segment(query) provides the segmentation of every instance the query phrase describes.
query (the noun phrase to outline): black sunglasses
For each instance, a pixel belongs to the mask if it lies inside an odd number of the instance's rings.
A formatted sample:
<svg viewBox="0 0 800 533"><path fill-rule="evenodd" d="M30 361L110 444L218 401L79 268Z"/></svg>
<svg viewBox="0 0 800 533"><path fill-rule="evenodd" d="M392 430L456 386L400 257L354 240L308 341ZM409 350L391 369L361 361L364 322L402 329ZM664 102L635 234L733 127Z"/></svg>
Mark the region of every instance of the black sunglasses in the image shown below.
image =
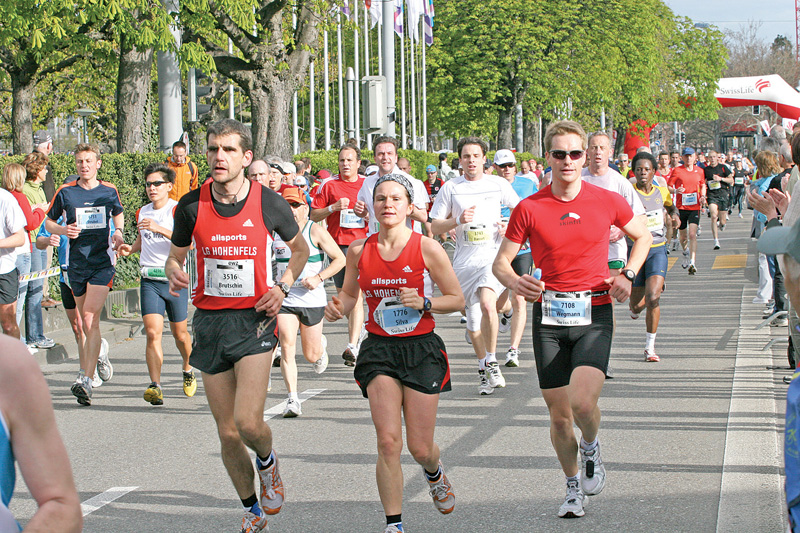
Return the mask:
<svg viewBox="0 0 800 533"><path fill-rule="evenodd" d="M564 160L568 156L573 160L577 160L584 156L585 150L575 150L571 151L559 150L550 150L549 152L551 156L558 160Z"/></svg>
<svg viewBox="0 0 800 533"><path fill-rule="evenodd" d="M516 167L516 164L514 163L504 163L506 164L502 164L498 165L499 168L503 168Z"/></svg>
<svg viewBox="0 0 800 533"><path fill-rule="evenodd" d="M300 203L290 203L290 206L293 208L297 208L301 207L306 204Z"/></svg>
<svg viewBox="0 0 800 533"><path fill-rule="evenodd" d="M145 184L145 188L154 187L159 187L168 182L163 180L161 181L156 181L146 182Z"/></svg>

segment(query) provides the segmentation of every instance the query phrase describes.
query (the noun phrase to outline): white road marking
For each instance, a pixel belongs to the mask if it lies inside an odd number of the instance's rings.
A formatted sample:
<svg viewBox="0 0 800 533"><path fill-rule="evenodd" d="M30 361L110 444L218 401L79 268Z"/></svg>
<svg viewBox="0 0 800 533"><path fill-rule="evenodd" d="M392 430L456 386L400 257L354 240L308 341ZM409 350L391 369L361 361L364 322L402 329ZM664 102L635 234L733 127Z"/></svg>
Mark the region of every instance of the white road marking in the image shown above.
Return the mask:
<svg viewBox="0 0 800 533"><path fill-rule="evenodd" d="M278 404L264 411L264 420L266 421L277 415L282 415L286 405L286 399ZM324 392L327 389L309 389L302 392L297 396L301 404L308 399Z"/></svg>
<svg viewBox="0 0 800 533"><path fill-rule="evenodd" d="M133 487L114 487L85 501L81 505L82 514L84 517L97 510L109 503L114 501L139 487L135 486Z"/></svg>

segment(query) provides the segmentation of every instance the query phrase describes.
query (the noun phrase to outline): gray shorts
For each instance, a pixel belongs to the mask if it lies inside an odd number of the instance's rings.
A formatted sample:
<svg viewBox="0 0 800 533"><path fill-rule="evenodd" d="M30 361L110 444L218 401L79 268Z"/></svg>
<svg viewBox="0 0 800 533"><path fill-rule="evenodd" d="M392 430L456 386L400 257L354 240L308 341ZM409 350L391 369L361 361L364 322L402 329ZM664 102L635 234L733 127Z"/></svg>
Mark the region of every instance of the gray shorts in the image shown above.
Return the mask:
<svg viewBox="0 0 800 533"><path fill-rule="evenodd" d="M308 327L313 326L321 322L324 317L324 307L304 307L282 306L279 311L279 314L292 314L297 316L301 324Z"/></svg>

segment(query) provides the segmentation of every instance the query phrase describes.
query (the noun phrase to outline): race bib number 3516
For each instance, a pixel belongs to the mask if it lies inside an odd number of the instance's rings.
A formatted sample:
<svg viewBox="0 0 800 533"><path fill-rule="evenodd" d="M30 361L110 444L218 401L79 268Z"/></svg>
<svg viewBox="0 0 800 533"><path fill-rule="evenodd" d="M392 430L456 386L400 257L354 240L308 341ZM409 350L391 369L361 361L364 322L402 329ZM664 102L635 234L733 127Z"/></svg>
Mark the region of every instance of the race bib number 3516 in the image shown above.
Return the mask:
<svg viewBox="0 0 800 533"><path fill-rule="evenodd" d="M205 282L204 291L206 295L220 297L251 297L255 295L254 259L244 259L230 260L205 258Z"/></svg>

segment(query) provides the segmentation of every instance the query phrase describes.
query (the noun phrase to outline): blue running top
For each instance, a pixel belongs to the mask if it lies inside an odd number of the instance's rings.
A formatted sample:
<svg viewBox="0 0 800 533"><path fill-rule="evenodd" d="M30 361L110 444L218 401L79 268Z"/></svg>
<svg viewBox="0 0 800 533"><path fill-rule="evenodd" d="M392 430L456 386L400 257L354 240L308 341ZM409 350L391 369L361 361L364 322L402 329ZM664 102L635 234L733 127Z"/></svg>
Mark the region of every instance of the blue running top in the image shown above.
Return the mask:
<svg viewBox="0 0 800 533"><path fill-rule="evenodd" d="M13 492L15 484L15 468L13 451L11 447L10 434L7 425L0 410L0 533L16 533L22 530L16 521L8 508Z"/></svg>

